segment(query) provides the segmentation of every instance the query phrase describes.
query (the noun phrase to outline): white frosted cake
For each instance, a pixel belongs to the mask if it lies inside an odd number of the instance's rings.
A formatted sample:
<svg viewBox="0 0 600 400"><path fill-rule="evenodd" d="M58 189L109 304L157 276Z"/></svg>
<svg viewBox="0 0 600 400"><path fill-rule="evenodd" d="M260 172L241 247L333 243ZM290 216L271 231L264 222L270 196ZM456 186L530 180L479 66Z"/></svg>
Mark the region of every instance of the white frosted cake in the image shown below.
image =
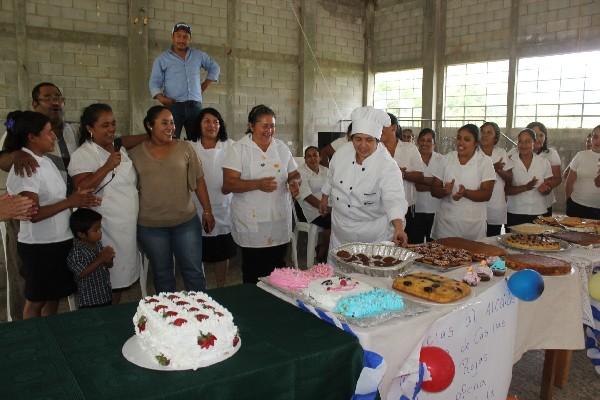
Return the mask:
<svg viewBox="0 0 600 400"><path fill-rule="evenodd" d="M313 280L309 284L304 293L324 309L330 311L334 310L338 301L344 297L361 293L366 292L373 288L369 285L359 281L350 277L342 276L336 276L328 278Z"/></svg>
<svg viewBox="0 0 600 400"><path fill-rule="evenodd" d="M238 332L231 313L205 293L201 292L176 292L144 297L139 303L136 313L133 318L136 336L143 351L150 353L159 365L172 367L178 369L196 369L200 367L209 365L225 358L236 351L240 343Z"/></svg>

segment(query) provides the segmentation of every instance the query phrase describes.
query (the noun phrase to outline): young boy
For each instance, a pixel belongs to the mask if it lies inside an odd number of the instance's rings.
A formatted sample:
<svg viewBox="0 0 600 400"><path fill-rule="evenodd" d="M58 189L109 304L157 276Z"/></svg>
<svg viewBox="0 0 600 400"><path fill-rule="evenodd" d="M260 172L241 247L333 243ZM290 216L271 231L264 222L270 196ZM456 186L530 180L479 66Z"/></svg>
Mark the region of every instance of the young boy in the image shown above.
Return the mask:
<svg viewBox="0 0 600 400"><path fill-rule="evenodd" d="M78 302L79 308L89 308L111 305L112 295L110 279L108 268L112 267L115 254L113 248L109 246L103 247L101 243L102 234L101 227L102 215L90 209L80 208L70 216L70 227L74 236L73 247L70 252L67 261L68 268L73 272L78 289Z"/></svg>

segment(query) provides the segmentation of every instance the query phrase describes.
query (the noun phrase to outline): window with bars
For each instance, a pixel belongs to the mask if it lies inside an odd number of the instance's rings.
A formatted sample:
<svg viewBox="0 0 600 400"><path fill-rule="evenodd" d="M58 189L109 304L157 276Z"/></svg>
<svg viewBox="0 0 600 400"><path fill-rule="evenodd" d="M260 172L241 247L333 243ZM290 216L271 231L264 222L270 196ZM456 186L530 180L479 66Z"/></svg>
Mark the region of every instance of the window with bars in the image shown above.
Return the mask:
<svg viewBox="0 0 600 400"><path fill-rule="evenodd" d="M600 61L600 51L539 57L523 58L519 60L517 74L516 95L514 123L514 127L522 127L533 121L539 121L543 123L549 128L592 128L600 123Z"/></svg>
<svg viewBox="0 0 600 400"><path fill-rule="evenodd" d="M446 67L444 98L444 119L449 126L454 119L459 123L466 121L480 122L485 121L495 122L501 127L506 126L508 78L509 64L508 60L452 65Z"/></svg>
<svg viewBox="0 0 600 400"><path fill-rule="evenodd" d="M420 121L422 109L422 88L423 68L416 69L377 73L375 75L374 107L385 110L395 115L402 120L407 120L411 119Z"/></svg>

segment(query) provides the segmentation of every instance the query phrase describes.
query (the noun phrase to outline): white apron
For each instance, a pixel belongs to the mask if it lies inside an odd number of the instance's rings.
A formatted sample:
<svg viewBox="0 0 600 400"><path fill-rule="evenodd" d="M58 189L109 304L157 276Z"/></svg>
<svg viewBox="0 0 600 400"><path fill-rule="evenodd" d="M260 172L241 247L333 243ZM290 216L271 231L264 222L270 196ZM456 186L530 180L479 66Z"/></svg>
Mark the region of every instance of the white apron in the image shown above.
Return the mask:
<svg viewBox="0 0 600 400"><path fill-rule="evenodd" d="M113 289L127 287L134 283L140 277L141 258L137 245L137 239L136 235L139 197L136 185L137 177L133 164L125 150L121 149L122 160L120 164L115 170L115 177L97 195L102 198L102 204L94 209L102 215L102 242L104 246L111 246L115 251L114 265L109 270ZM109 155L105 150L94 144L102 164L106 162ZM113 174L108 174L98 188L107 183Z"/></svg>
<svg viewBox="0 0 600 400"><path fill-rule="evenodd" d="M223 235L231 233L231 207L232 193L224 195L221 190L223 182L223 171L222 167L225 153L227 149L234 141L228 140L226 142L218 141L216 147L211 149L205 149L200 141L191 143L201 162L205 180L215 221L215 227L210 233L206 233L203 229L203 236L214 236ZM198 215L202 218L203 209L195 194L192 196Z"/></svg>
<svg viewBox="0 0 600 400"><path fill-rule="evenodd" d="M474 202L464 197L457 201L453 200L451 194L441 200L439 210L435 215L432 230L432 238L437 239L449 237L458 237L475 240L486 236L487 220L487 202ZM477 190L483 181L495 180L495 172L490 158L476 151L472 158L464 165L460 165L456 151L447 155L447 164L443 172L442 183L446 183L455 180L452 194L457 192L461 184L468 190Z"/></svg>
<svg viewBox="0 0 600 400"><path fill-rule="evenodd" d="M287 188L288 166L292 159L288 148L281 142L274 138L266 152L262 152L248 135L236 143L240 147L241 153L242 169L240 178L246 180L253 180L268 177L276 177L277 189L269 193L258 190L254 190L242 193L235 193L231 203L232 235L236 243L243 247L272 247L290 242L292 226L291 196Z"/></svg>

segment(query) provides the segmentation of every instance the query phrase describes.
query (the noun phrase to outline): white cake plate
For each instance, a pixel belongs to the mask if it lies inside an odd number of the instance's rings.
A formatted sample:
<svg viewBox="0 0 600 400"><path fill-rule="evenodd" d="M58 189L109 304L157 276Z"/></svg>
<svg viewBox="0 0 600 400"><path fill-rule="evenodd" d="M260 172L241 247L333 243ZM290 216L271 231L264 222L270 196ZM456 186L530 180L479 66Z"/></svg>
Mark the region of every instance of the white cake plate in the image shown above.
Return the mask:
<svg viewBox="0 0 600 400"><path fill-rule="evenodd" d="M122 348L122 354L128 361L140 367L160 371L177 371L190 370L200 368L207 367L225 360L234 355L241 347L241 338L237 346L231 350L231 351L221 355L219 357L201 362L196 368L190 368L167 366L163 366L158 363L154 356L143 350L136 335L132 335L125 343Z"/></svg>

